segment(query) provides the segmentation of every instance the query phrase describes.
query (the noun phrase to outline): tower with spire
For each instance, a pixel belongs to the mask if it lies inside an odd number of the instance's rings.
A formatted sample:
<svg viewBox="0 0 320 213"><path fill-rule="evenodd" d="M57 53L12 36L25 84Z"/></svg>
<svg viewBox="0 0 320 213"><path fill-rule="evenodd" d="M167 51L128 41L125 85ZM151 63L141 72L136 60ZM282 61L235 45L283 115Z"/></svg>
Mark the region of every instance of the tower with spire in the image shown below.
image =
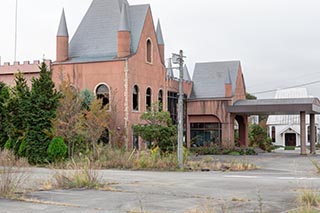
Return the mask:
<svg viewBox="0 0 320 213"><path fill-rule="evenodd" d="M68 60L69 56L68 54L69 48L69 37L68 30L66 22L65 13L63 8L57 35L56 38L56 61L58 62L62 62Z"/></svg>

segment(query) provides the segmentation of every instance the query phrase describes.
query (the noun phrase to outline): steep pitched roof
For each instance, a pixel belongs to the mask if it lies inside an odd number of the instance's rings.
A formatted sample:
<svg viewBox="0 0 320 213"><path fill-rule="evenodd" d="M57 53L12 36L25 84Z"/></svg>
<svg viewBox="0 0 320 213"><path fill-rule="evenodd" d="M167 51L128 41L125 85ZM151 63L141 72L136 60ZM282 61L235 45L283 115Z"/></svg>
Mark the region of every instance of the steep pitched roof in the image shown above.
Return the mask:
<svg viewBox="0 0 320 213"><path fill-rule="evenodd" d="M65 13L63 8L62 13L59 26L57 34L57 36L69 36L66 22Z"/></svg>
<svg viewBox="0 0 320 213"><path fill-rule="evenodd" d="M142 31L147 12L149 8L149 5L142 5L130 6L126 0L93 0L86 14L82 20L76 32L71 40L69 47L69 57L71 61L84 62L107 60L111 60L117 58L117 33L119 29L121 17L121 8L124 3L127 8L128 27L131 32L131 52L136 53Z"/></svg>
<svg viewBox="0 0 320 213"><path fill-rule="evenodd" d="M190 99L217 98L225 97L225 82L229 74L231 80L233 96L236 88L236 82L238 73L240 66L240 61L227 61L225 62L218 62L196 63L194 73L192 79L194 83L193 89L191 95Z"/></svg>
<svg viewBox="0 0 320 213"><path fill-rule="evenodd" d="M172 59L170 58L168 59L167 70L167 76L170 78L174 78L174 75L172 65Z"/></svg>
<svg viewBox="0 0 320 213"><path fill-rule="evenodd" d="M161 27L160 22L160 20L158 20L157 27L156 31L157 41L159 45L164 45L164 41Z"/></svg>
<svg viewBox="0 0 320 213"><path fill-rule="evenodd" d="M186 81L192 81L187 67L188 66L184 65L183 72L183 79Z"/></svg>

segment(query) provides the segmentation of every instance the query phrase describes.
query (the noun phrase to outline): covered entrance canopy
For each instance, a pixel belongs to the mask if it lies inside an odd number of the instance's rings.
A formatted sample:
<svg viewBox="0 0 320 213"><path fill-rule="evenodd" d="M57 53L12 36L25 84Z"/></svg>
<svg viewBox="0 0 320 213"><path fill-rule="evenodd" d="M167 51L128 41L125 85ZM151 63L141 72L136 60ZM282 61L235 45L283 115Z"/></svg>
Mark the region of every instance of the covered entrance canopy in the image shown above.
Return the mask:
<svg viewBox="0 0 320 213"><path fill-rule="evenodd" d="M310 152L314 155L316 151L315 144L315 114L320 114L320 102L318 98L287 98L285 99L275 99L241 100L237 101L231 106L227 106L227 111L234 114L257 115L263 114L264 115L283 115L300 114L300 126L301 154L304 155L306 154L306 114L310 114L310 145Z"/></svg>

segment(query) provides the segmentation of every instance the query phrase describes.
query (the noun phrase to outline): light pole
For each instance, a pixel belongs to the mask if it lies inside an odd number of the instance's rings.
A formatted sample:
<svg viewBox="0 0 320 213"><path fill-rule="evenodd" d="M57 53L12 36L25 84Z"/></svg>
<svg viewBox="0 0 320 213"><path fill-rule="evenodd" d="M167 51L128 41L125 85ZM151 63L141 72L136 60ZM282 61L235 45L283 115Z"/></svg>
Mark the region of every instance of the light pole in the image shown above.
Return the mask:
<svg viewBox="0 0 320 213"><path fill-rule="evenodd" d="M184 94L183 89L183 67L184 61L183 50L180 50L180 54L173 54L172 61L175 64L179 64L179 90L178 109L178 147L177 152L179 168L182 169L183 169L183 113L183 98Z"/></svg>

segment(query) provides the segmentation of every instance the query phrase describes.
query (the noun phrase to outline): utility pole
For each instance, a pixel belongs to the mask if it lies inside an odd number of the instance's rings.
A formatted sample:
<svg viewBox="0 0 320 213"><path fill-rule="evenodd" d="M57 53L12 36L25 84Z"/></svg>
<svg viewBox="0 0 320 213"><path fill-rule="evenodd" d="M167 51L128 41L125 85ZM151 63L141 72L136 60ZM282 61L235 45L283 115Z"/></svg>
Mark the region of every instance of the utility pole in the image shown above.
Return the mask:
<svg viewBox="0 0 320 213"><path fill-rule="evenodd" d="M18 20L18 0L16 0L15 15L15 39L14 54L14 61L16 61L17 49L17 36Z"/></svg>
<svg viewBox="0 0 320 213"><path fill-rule="evenodd" d="M182 169L183 169L183 116L183 98L184 94L183 89L183 66L184 62L183 57L183 52L184 51L180 50L179 70L179 91L178 110L178 158L179 168Z"/></svg>
<svg viewBox="0 0 320 213"><path fill-rule="evenodd" d="M184 96L183 87L183 69L184 59L183 50L180 50L180 54L173 54L173 62L174 64L178 64L179 62L179 88L178 111L178 146L177 153L179 168L182 169L183 169L183 123L184 125L183 119L184 115L183 110L183 100Z"/></svg>

